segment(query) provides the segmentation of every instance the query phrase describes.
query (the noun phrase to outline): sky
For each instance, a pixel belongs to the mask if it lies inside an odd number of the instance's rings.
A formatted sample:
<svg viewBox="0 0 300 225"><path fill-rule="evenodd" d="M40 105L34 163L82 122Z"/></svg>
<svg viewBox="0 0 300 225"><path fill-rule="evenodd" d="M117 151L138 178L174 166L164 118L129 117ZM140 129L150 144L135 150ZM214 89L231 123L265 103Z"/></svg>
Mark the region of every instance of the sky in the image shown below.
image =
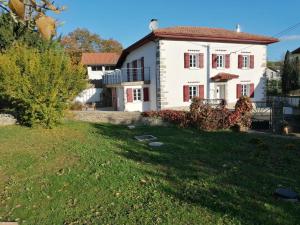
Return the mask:
<svg viewBox="0 0 300 225"><path fill-rule="evenodd" d="M300 0L253 0L249 1L231 0L210 0L206 1L198 0L154 0L148 1L136 0L55 0L56 4L60 6L66 6L67 10L55 16L63 25L59 27L58 33L65 35L77 28L86 28L92 32L98 34L103 38L112 38L117 40L127 47L149 33L149 21L154 18L159 19L159 27L182 26L202 26L218 28L223 28L231 30L235 29L236 24L240 24L243 32L272 36L300 22ZM287 50L293 50L300 47L300 25L291 31L284 33L280 43L270 45L268 48L268 59L274 61L282 59Z"/></svg>

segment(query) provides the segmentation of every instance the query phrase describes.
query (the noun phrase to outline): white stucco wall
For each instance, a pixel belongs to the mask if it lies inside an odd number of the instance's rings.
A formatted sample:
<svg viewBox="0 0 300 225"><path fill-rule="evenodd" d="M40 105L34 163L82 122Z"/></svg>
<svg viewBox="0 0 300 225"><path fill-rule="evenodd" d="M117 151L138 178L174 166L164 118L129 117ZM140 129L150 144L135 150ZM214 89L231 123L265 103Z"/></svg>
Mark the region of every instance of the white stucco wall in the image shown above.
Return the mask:
<svg viewBox="0 0 300 225"><path fill-rule="evenodd" d="M100 101L100 97L103 89L97 88L89 88L80 93L75 99L76 102L79 102L84 104L89 103L101 102Z"/></svg>
<svg viewBox="0 0 300 225"><path fill-rule="evenodd" d="M105 73L109 73L114 71L105 70L105 66L102 66L102 70L100 71L94 71L92 70L92 66L87 66L88 78L90 80L98 80L102 79L102 77Z"/></svg>
<svg viewBox="0 0 300 225"><path fill-rule="evenodd" d="M137 60L143 57L144 57L144 67L146 68L150 68L150 80L151 80L149 87L149 93L150 103L147 103L143 105L145 106L141 106L141 104L126 104L126 111L140 111L140 109L147 109L147 111L152 110L156 110L156 49L157 44L154 42L150 42L133 51L128 55L125 61L122 66L122 70L127 68L127 63L131 63L132 61Z"/></svg>
<svg viewBox="0 0 300 225"><path fill-rule="evenodd" d="M247 44L200 42L178 41L162 40L161 58L163 58L166 71L165 76L165 96L167 104L164 105L163 108L171 108L176 107L189 106L189 103L183 101L183 85L205 85L205 98L215 98L215 85L211 82L210 78L222 72L224 72L239 75L239 78L227 82L226 92L227 102L234 104L236 101L236 84L246 84L255 83L255 96L254 101L258 101L264 98L264 80L263 76L266 68L267 50L266 46L262 45L251 45ZM200 69L184 69L184 53L189 53L204 53L204 68ZM212 69L212 54L230 54L230 69ZM255 62L254 69L238 69L238 55L255 55Z"/></svg>

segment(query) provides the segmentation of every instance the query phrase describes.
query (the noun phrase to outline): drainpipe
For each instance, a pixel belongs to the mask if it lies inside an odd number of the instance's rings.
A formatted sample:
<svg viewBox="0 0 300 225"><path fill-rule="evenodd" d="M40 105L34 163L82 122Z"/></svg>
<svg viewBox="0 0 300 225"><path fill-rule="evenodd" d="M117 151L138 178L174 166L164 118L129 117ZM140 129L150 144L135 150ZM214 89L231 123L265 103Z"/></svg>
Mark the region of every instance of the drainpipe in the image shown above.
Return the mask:
<svg viewBox="0 0 300 225"><path fill-rule="evenodd" d="M211 66L211 47L209 43L206 47L207 47L207 97L205 98L210 99L211 95L210 97L210 85L211 81L210 83Z"/></svg>

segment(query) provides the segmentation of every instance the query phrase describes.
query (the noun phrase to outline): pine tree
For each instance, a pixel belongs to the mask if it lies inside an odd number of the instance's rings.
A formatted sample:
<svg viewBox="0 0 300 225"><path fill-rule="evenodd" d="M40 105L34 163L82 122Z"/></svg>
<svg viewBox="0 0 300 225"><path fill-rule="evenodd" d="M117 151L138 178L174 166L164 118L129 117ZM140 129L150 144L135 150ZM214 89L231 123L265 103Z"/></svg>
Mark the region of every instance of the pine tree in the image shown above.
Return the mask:
<svg viewBox="0 0 300 225"><path fill-rule="evenodd" d="M285 57L284 63L281 71L282 89L282 93L283 95L287 95L289 93L290 89L290 77L293 71L292 65L290 59L290 53L291 52L287 51Z"/></svg>

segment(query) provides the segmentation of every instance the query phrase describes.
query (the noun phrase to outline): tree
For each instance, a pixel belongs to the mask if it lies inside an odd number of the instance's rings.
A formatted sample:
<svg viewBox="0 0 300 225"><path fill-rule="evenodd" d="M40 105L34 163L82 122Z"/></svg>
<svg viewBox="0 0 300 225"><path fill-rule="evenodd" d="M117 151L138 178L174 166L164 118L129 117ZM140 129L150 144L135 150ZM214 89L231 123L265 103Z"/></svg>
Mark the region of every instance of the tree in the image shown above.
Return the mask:
<svg viewBox="0 0 300 225"><path fill-rule="evenodd" d="M69 104L86 86L86 74L85 69L81 66L72 64L69 57L59 45L54 46L44 51L34 48L28 48L28 46L18 44L14 44L8 51L0 55L0 95L10 102L19 121L22 125L32 126L36 124L44 125L44 127L51 128L57 124L63 117L64 110L68 108Z"/></svg>
<svg viewBox="0 0 300 225"><path fill-rule="evenodd" d="M64 10L64 6L60 8L54 5L54 3L47 0L38 0L40 1L32 0L0 0L0 8L9 14L15 23L20 23L32 30L37 29L44 39L50 40L56 33L56 27L57 25L55 19L51 17L46 15L46 11L51 11L55 13L59 13Z"/></svg>
<svg viewBox="0 0 300 225"><path fill-rule="evenodd" d="M111 39L106 40L101 38L98 34L91 33L89 30L85 29L77 28L77 29L70 33L64 37L62 39L61 43L72 58L74 62L78 63L80 62L81 54L84 52L121 52L122 50L122 46L118 41Z"/></svg>
<svg viewBox="0 0 300 225"><path fill-rule="evenodd" d="M10 15L6 13L7 14L3 13L4 14L0 14L0 52L2 52L7 49L9 49L14 42L21 42L25 44L29 47L33 47L41 49L45 49L49 47L54 41L46 41L45 39L41 38L38 32L29 29L24 25L20 23L14 23L14 22Z"/></svg>
<svg viewBox="0 0 300 225"><path fill-rule="evenodd" d="M290 91L298 89L300 85L299 83L300 79L300 69L299 60L298 58L294 59L291 58L291 55L289 51L287 51L282 69L281 77L282 79L282 94L284 95L288 95Z"/></svg>
<svg viewBox="0 0 300 225"><path fill-rule="evenodd" d="M123 49L122 43L121 45L118 41L111 39L107 39L109 40L102 40L101 47L101 51L104 52L112 52L121 53Z"/></svg>

